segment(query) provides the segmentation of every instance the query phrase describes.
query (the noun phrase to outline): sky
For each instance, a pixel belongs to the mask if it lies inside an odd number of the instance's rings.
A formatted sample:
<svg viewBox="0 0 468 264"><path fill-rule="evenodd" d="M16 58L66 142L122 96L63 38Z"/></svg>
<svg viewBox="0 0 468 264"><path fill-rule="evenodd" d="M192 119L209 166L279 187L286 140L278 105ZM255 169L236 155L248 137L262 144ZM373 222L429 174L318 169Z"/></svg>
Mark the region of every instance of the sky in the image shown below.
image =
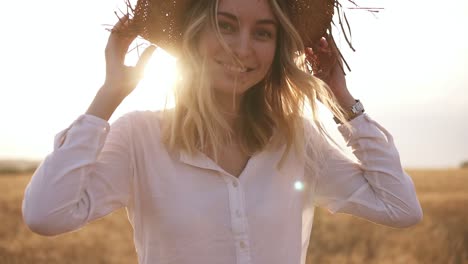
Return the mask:
<svg viewBox="0 0 468 264"><path fill-rule="evenodd" d="M419 168L433 168L456 167L463 161L468 160L468 73L465 66L468 59L468 0L435 1L431 0L396 0L376 1L356 1L362 6L375 6L386 8L375 16L365 11L346 10L352 29L352 40L357 52L351 52L343 41L341 48L352 69L347 75L348 86L352 94L363 102L367 113L385 127L394 137L404 167ZM123 6L123 0L93 1L89 0L75 1L46 0L40 1L25 0L2 3L3 13L0 17L0 28L3 35L0 42L0 158L43 159L52 149L54 135L65 128L86 110L105 77L104 50L108 35L105 24L113 24L116 20L114 12ZM173 74L166 69L174 69L174 60L158 49L147 68L145 80L138 87L119 107L110 122L127 112L137 110L156 110L161 107ZM323 113L330 130L336 130L330 117ZM134 51L128 58L128 63L133 63L137 55Z"/></svg>

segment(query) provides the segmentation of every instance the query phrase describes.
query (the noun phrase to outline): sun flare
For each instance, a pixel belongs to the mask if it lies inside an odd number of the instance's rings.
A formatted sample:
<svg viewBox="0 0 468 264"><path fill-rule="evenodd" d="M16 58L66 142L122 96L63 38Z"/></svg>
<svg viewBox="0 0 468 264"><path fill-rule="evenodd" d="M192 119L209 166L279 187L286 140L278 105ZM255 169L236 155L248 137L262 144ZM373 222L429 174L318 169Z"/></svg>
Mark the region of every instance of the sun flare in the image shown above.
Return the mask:
<svg viewBox="0 0 468 264"><path fill-rule="evenodd" d="M176 65L176 59L163 50L158 48L152 55L145 68L144 76L136 90L132 94L131 98L128 98L129 107L138 110L160 110L166 107L170 108L174 106L173 93L172 93L177 74Z"/></svg>

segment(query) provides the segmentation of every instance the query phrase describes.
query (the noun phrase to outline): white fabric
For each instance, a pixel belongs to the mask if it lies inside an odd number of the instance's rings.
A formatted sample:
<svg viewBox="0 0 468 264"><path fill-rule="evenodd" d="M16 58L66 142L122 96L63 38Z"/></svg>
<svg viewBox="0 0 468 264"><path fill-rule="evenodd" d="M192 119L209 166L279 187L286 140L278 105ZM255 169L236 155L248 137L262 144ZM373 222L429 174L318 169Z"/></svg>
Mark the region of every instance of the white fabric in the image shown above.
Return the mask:
<svg viewBox="0 0 468 264"><path fill-rule="evenodd" d="M69 128L56 135L54 150L43 162L33 176L26 190L23 203L24 220L32 230L43 235L55 235L74 230L121 207L126 207L130 221L134 229L134 237L139 263L150 264L207 264L211 263L242 264L252 263L261 264L305 263L315 206L324 206L335 212L347 212L385 225L404 227L418 222L423 215L411 180L403 171L391 135L365 114L351 121L351 131L343 126L338 127L360 163L353 163L333 147L323 142L306 146L322 148L321 152L327 160L319 176L309 173L303 161L290 152L281 170L275 169L283 150L260 152L254 155L238 178L227 173L201 152L193 157L184 152L169 153L160 140L159 112L131 112L120 118L110 127L106 121L90 115L81 115ZM314 129L308 133L317 133Z"/></svg>

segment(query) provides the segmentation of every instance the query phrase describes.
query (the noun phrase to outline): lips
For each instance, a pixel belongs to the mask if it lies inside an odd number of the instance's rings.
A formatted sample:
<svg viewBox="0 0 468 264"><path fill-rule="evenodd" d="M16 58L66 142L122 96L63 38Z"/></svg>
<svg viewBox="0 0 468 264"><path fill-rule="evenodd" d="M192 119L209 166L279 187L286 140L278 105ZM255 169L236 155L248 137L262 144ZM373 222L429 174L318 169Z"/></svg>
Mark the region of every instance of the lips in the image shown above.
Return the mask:
<svg viewBox="0 0 468 264"><path fill-rule="evenodd" d="M253 70L253 68L247 67L240 67L240 66L227 63L222 62L220 61L216 61L218 65L220 65L225 69L231 72L238 73L245 73L249 72Z"/></svg>

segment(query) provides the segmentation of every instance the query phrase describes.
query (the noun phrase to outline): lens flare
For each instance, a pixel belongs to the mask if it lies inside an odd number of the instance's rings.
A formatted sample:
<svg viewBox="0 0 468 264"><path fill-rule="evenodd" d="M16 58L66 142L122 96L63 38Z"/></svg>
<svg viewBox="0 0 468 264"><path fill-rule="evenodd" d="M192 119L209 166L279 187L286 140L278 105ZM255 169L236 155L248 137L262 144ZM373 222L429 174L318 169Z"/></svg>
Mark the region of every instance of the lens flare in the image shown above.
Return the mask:
<svg viewBox="0 0 468 264"><path fill-rule="evenodd" d="M294 188L299 191L303 190L304 186L304 184L300 181L296 181L294 184Z"/></svg>

